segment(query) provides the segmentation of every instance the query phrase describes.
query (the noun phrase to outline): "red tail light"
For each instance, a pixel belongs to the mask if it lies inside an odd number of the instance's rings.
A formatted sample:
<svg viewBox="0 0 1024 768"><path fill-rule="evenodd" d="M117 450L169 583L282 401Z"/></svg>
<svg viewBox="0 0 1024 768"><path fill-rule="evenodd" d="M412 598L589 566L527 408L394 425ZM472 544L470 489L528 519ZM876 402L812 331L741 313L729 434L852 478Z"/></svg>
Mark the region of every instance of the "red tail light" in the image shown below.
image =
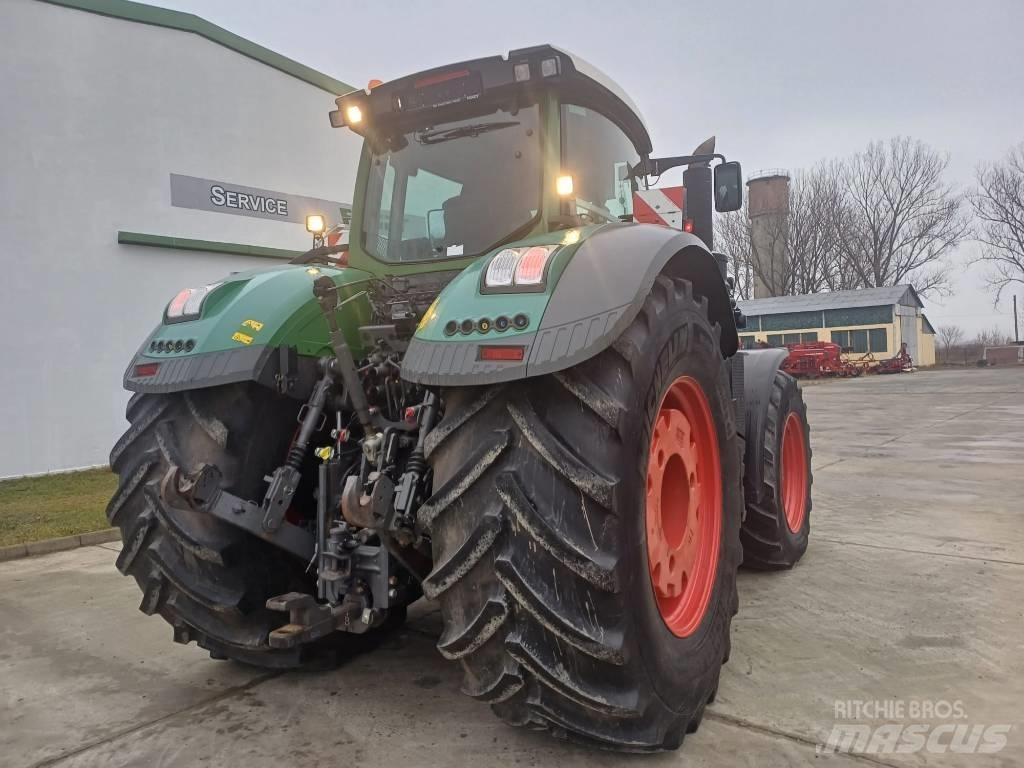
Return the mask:
<svg viewBox="0 0 1024 768"><path fill-rule="evenodd" d="M689 233L693 233L694 229L694 223L692 219L685 219L683 225L683 231Z"/></svg>
<svg viewBox="0 0 1024 768"><path fill-rule="evenodd" d="M489 346L479 346L478 359L482 361L516 362L520 362L524 359L525 353L525 347L520 345L491 345Z"/></svg>
<svg viewBox="0 0 1024 768"><path fill-rule="evenodd" d="M186 288L176 294L169 304L165 312L165 322L178 322L195 319L200 316L202 307L207 297L223 283L217 282L198 288Z"/></svg>
<svg viewBox="0 0 1024 768"><path fill-rule="evenodd" d="M522 255L516 271L515 282L519 285L537 285L542 283L545 267L553 248L536 246L529 249Z"/></svg>
<svg viewBox="0 0 1024 768"><path fill-rule="evenodd" d="M557 244L541 246L504 248L493 257L487 266L484 277L484 287L490 289L496 288L514 292L517 287L527 290L541 290L544 286L546 268L549 260L559 247Z"/></svg>
<svg viewBox="0 0 1024 768"><path fill-rule="evenodd" d="M144 363L142 364L137 364L134 369L134 377L150 377L156 375L159 369L159 363Z"/></svg>
<svg viewBox="0 0 1024 768"><path fill-rule="evenodd" d="M179 317L183 314L185 305L192 293L192 289L186 288L177 293L169 304L167 310L168 317Z"/></svg>

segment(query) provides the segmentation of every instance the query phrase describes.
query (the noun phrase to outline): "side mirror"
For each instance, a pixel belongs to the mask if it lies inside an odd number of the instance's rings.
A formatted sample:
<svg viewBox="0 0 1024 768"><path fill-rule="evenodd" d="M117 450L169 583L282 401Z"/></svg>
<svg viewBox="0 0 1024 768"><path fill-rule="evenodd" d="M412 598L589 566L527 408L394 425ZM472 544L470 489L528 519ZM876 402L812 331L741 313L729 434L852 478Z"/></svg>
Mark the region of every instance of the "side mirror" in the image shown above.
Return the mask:
<svg viewBox="0 0 1024 768"><path fill-rule="evenodd" d="M743 199L743 188L741 167L739 162L733 161L719 164L714 169L714 200L716 212L729 212L738 210L742 207Z"/></svg>
<svg viewBox="0 0 1024 768"><path fill-rule="evenodd" d="M426 219L427 235L431 249L435 251L443 250L445 237L445 222L443 209L432 209L427 211Z"/></svg>

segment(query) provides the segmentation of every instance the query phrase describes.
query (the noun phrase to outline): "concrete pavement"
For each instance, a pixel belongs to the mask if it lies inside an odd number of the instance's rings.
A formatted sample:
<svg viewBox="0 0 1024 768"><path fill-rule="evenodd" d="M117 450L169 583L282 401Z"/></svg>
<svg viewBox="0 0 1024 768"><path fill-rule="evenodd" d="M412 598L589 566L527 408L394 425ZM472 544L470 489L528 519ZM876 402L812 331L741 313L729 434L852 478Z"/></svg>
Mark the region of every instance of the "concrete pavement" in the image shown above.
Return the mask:
<svg viewBox="0 0 1024 768"><path fill-rule="evenodd" d="M782 574L740 574L740 612L733 623L733 655L723 674L718 700L679 753L637 758L588 751L503 725L485 707L459 693L460 670L433 650L441 622L432 604L417 605L410 623L375 652L354 658L337 670L318 674L268 673L210 659L194 646L175 645L164 621L138 613L139 589L113 569L117 543L0 564L0 766L197 765L505 766L514 765L604 766L633 762L694 766L1021 765L1024 759L1024 370L996 369L866 378L808 387L815 475L811 546L799 567ZM815 745L826 740L847 702L960 702L963 718L894 717L861 720L873 726L889 723L1011 725L1006 747L996 754L928 753L817 754Z"/></svg>

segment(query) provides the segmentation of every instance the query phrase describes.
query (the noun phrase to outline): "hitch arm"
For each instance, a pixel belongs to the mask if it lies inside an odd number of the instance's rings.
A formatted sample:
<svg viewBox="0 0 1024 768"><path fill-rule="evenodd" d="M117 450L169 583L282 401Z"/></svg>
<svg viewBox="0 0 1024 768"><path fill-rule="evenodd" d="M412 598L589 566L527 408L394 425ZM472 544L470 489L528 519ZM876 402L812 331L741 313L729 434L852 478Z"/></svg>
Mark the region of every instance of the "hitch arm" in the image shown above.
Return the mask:
<svg viewBox="0 0 1024 768"><path fill-rule="evenodd" d="M177 466L172 466L162 480L160 490L161 498L168 504L181 506L207 513L232 525L243 529L307 562L313 558L315 550L315 537L304 529L284 521L273 531L267 530L264 524L264 511L261 506L224 491L220 486L221 474L215 466L203 463L196 472L190 474Z"/></svg>

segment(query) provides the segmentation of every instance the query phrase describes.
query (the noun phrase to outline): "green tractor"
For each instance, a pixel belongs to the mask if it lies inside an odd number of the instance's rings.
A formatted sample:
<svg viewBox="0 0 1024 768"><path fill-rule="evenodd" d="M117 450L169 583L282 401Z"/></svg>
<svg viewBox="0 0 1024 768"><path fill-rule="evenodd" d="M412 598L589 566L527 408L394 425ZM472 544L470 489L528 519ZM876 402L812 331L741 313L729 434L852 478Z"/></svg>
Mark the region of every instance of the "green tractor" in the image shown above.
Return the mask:
<svg viewBox="0 0 1024 768"><path fill-rule="evenodd" d="M195 642L213 656L276 669L323 663L402 623L408 605L423 596L438 603L445 624L437 649L463 668L465 693L488 703L503 720L604 748L643 751L675 748L697 727L729 654L738 567L790 568L807 548L811 474L806 410L795 380L778 370L785 351L738 351L736 310L722 257L712 250L713 211L736 211L743 200L740 168L705 144L692 155L658 158L637 109L615 84L578 58L548 45L429 70L340 97L330 122L364 137L348 244L314 248L288 265L237 274L175 296L125 372L130 427L110 453L121 482L107 512L124 536L117 568L135 578L143 593L141 610L164 617L179 643ZM647 179L684 166L684 225L678 229L634 221L633 202L649 190Z"/></svg>

